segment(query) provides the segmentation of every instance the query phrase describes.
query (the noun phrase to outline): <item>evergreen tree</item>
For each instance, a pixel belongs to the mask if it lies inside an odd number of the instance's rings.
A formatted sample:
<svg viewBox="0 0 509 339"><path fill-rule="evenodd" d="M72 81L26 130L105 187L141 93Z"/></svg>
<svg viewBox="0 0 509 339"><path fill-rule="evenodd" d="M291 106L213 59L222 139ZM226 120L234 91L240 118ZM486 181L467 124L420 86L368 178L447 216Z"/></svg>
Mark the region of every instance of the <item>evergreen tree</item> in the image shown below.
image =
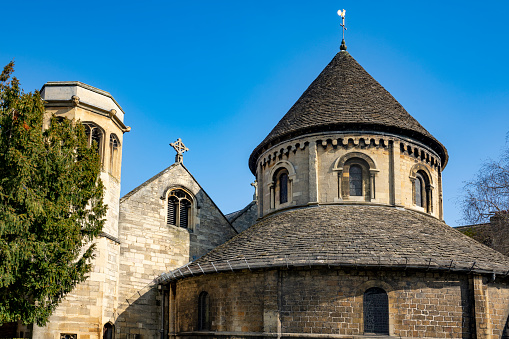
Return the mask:
<svg viewBox="0 0 509 339"><path fill-rule="evenodd" d="M91 268L90 260L93 256L92 240L100 233L103 226L106 207L103 203L103 186L99 178L101 166L99 156L93 147L88 147L86 132L80 123L45 115L43 102L38 92L24 93L15 77L10 78L14 68L12 62L4 68L0 76L0 324L20 320L24 323L36 323L41 326L47 323L49 317L63 297L80 282L84 281ZM47 127L42 129L45 118Z"/></svg>

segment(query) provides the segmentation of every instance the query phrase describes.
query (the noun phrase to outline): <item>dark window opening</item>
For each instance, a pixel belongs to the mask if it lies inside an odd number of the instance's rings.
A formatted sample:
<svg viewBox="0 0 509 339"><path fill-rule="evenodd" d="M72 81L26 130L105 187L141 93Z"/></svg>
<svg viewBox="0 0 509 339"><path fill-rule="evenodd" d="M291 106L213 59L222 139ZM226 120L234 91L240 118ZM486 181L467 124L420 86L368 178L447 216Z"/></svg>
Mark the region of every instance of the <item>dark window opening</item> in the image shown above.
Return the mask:
<svg viewBox="0 0 509 339"><path fill-rule="evenodd" d="M61 333L60 335L60 339L77 339L77 334Z"/></svg>
<svg viewBox="0 0 509 339"><path fill-rule="evenodd" d="M389 334L389 314L388 295L382 288L373 287L365 291L363 303L364 313L364 334Z"/></svg>
<svg viewBox="0 0 509 339"><path fill-rule="evenodd" d="M416 206L424 208L426 212L432 212L432 194L430 182L428 175L423 171L419 170L415 175L414 184L414 203Z"/></svg>
<svg viewBox="0 0 509 339"><path fill-rule="evenodd" d="M422 192L423 186L423 181L422 176L418 174L415 180L415 204L420 207L424 207L423 204L422 196L423 196Z"/></svg>
<svg viewBox="0 0 509 339"><path fill-rule="evenodd" d="M198 330L210 330L210 300L209 296L207 292L204 291L200 293L198 303Z"/></svg>
<svg viewBox="0 0 509 339"><path fill-rule="evenodd" d="M349 171L349 180L350 192L350 196L362 196L362 170L361 166L357 165L351 165Z"/></svg>
<svg viewBox="0 0 509 339"><path fill-rule="evenodd" d="M109 322L105 324L103 328L103 339L113 339L114 337L114 326L110 323Z"/></svg>
<svg viewBox="0 0 509 339"><path fill-rule="evenodd" d="M288 202L288 174L285 172L279 176L279 181L280 199L280 203L282 204Z"/></svg>
<svg viewBox="0 0 509 339"><path fill-rule="evenodd" d="M180 227L187 228L188 228L189 224L189 215L190 207L191 205L189 201L185 199L182 199L180 203Z"/></svg>
<svg viewBox="0 0 509 339"><path fill-rule="evenodd" d="M167 224L176 226L184 228L190 228L192 199L191 199L190 195L182 190L178 189L170 192L168 196L167 207Z"/></svg>

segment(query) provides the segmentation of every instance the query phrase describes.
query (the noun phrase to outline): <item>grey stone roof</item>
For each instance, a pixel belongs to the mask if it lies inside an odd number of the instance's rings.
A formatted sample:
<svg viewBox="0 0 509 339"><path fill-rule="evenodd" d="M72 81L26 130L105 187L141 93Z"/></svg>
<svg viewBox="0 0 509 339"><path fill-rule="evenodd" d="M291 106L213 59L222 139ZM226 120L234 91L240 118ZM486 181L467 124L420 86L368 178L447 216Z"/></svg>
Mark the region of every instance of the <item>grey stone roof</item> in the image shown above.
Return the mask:
<svg viewBox="0 0 509 339"><path fill-rule="evenodd" d="M294 137L313 132L358 130L367 131L378 131L389 132L410 137L427 144L441 156L442 168L447 164L447 152L444 146L437 140L412 117L391 94L366 72L348 52L343 51L338 53L261 143L255 148L250 157L249 164L251 171L255 174L257 158L265 149L280 142Z"/></svg>
<svg viewBox="0 0 509 339"><path fill-rule="evenodd" d="M225 215L225 216L231 224L233 222L244 213L250 209L255 203L256 205L256 201L251 201L247 206L242 209Z"/></svg>
<svg viewBox="0 0 509 339"><path fill-rule="evenodd" d="M168 273L165 278L177 278L211 272L283 266L287 267L327 265L336 266L409 268L439 270L470 271L482 273L494 272L500 274L507 274L509 267L509 258L494 250L479 243L431 216L399 208L367 205L321 205L323 206L301 208L266 217L246 230L184 268Z"/></svg>

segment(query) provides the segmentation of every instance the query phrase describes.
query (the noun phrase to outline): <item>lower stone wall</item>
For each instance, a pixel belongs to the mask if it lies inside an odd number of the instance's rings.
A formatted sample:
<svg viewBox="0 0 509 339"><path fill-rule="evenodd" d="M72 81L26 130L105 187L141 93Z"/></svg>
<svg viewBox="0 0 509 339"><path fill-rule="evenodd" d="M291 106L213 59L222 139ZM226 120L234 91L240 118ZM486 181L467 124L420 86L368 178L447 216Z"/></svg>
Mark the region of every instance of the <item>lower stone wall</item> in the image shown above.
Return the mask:
<svg viewBox="0 0 509 339"><path fill-rule="evenodd" d="M34 325L32 338L37 339L60 339L60 334L75 334L80 339L97 339L102 338L103 325L112 320L117 303L116 297L118 290L118 273L119 243L105 237L101 237L95 240L96 247L95 256L92 262L92 269L85 281L77 285L73 291L66 295L50 317L46 326L40 327Z"/></svg>
<svg viewBox="0 0 509 339"><path fill-rule="evenodd" d="M326 335L334 337L364 335L364 319L363 306L364 292L371 287L379 287L387 292L389 304L389 335L403 337L452 338L474 338L477 330L474 309L474 292L471 287L471 276L465 273L347 269L324 268L288 269L233 272L199 276L179 281L175 284L175 298L170 308L170 334L188 338L199 334L206 337L243 337L243 332L246 336L301 336ZM490 323L488 332L496 338L502 338L509 311L509 288L506 281L490 283L488 277L482 277L484 286L487 291L489 310L485 310L484 303L481 308L489 315ZM205 290L210 296L210 336L205 332L198 332L198 295Z"/></svg>

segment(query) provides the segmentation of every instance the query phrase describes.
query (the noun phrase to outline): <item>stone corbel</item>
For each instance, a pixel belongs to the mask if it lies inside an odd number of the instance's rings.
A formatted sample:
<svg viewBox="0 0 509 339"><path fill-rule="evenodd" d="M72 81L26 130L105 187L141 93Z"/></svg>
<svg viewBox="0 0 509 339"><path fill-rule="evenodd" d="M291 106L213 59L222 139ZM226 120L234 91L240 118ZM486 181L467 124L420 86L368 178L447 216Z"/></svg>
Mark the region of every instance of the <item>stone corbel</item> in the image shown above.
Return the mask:
<svg viewBox="0 0 509 339"><path fill-rule="evenodd" d="M75 107L79 105L80 99L78 96L74 95L71 98L71 100L73 104Z"/></svg>

